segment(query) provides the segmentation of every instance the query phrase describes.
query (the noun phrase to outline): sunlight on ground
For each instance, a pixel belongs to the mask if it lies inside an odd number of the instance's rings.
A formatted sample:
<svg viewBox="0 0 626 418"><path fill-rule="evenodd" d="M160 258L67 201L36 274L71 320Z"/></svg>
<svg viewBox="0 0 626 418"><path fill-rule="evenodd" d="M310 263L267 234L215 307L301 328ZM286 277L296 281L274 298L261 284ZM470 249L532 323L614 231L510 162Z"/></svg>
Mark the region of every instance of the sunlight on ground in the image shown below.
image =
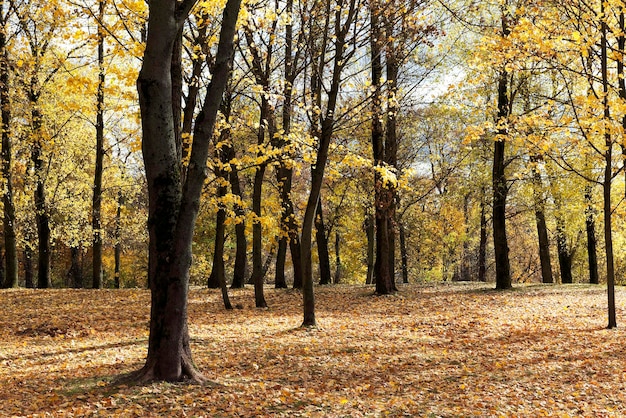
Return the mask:
<svg viewBox="0 0 626 418"><path fill-rule="evenodd" d="M0 290L0 302L5 313L0 320L0 414L4 416L317 416L322 417L433 416L624 416L626 412L626 355L622 328L606 331L606 297L604 288L585 285L563 286L524 286L508 292L496 292L480 284L406 286L395 296L375 297L370 286L316 288L319 330L301 330L301 293L291 290L265 289L269 309L254 309L253 289L231 291L232 302L244 308L225 312L218 291L192 289L189 311L193 350L198 367L218 386L159 384L135 387L111 386L113 378L141 367L146 351L150 293L144 290L97 291L89 290ZM618 289L618 325L624 316L625 291Z"/></svg>

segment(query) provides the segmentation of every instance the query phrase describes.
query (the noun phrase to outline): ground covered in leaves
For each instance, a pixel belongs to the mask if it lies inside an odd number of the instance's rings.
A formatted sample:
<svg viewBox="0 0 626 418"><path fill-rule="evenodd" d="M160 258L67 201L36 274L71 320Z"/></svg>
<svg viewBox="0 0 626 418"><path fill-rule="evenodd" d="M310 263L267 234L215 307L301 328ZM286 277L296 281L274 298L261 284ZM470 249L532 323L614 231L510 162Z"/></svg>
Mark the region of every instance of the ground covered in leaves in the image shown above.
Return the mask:
<svg viewBox="0 0 626 418"><path fill-rule="evenodd" d="M117 386L111 383L118 376L140 368L146 353L150 293L144 290L0 290L0 416L180 416L235 417L268 416L357 417L402 416L447 417L460 416L626 416L626 340L623 328L606 330L606 289L584 285L562 286L521 286L512 291L496 292L488 285L469 284L404 286L396 296L374 297L372 287L326 287L316 289L319 330L301 330L301 296L297 291L265 289L270 309L255 309L252 289L231 291L232 301L244 308L225 311L218 292L201 289L191 291L189 316L195 362L213 384L201 385L156 383L143 386ZM618 288L618 326L625 321L626 291Z"/></svg>

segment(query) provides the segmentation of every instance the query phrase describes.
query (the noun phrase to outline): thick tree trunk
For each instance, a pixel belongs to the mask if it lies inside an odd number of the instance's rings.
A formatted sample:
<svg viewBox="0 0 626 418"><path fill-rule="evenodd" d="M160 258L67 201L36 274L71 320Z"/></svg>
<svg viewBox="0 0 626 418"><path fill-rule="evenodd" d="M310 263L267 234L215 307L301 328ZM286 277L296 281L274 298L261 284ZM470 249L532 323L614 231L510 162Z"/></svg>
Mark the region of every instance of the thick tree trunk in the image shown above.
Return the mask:
<svg viewBox="0 0 626 418"><path fill-rule="evenodd" d="M6 272L4 287L15 288L19 286L18 273L18 262L17 243L15 227L15 208L13 194L12 154L11 109L9 92L10 86L10 77L8 57L6 43L6 23L3 17L0 24L4 29L0 31L0 94L2 142L2 174L4 181L3 206L3 219ZM3 10L3 1L0 1L0 10Z"/></svg>
<svg viewBox="0 0 626 418"><path fill-rule="evenodd" d="M149 234L150 238L149 273L151 292L151 311L149 344L146 365L130 379L179 381L185 378L203 380L192 361L187 322L187 309L189 270L191 262L191 244L204 182L209 145L231 65L235 27L240 5L240 0L228 0L224 12L215 66L203 110L197 118L186 179L183 185L175 131L179 128L173 124L171 58L176 37L193 3L170 0L151 0L147 39L142 68L138 80L138 87L143 129L143 152L149 196Z"/></svg>
<svg viewBox="0 0 626 418"><path fill-rule="evenodd" d="M316 241L318 254L320 277L319 285L326 285L331 284L332 280L331 273L328 241L325 228L323 213L322 198L318 199L318 206L316 212L315 229L316 227Z"/></svg>

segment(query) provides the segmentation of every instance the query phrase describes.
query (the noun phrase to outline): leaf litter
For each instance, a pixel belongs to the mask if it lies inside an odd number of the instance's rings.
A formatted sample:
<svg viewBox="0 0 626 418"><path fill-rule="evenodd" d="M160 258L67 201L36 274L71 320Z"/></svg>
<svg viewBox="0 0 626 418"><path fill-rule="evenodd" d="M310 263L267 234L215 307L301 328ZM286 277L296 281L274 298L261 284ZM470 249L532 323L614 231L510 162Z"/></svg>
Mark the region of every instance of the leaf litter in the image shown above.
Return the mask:
<svg viewBox="0 0 626 418"><path fill-rule="evenodd" d="M147 349L150 292L143 290L1 290L0 303L5 314L0 317L0 416L241 417L337 417L570 416L618 417L626 415L626 353L623 349L624 332L621 328L606 330L606 289L587 285L559 286L519 286L514 291L498 292L483 284L404 285L397 295L378 297L370 286L337 286L316 288L318 329L299 329L302 316L300 292L266 288L269 309L255 309L252 288L231 291L232 302L243 305L243 309L224 311L219 292L199 288L190 291L189 320L195 362L214 385L155 383L143 386L117 386L112 383L116 377L140 368ZM617 289L618 319L624 317L625 290Z"/></svg>

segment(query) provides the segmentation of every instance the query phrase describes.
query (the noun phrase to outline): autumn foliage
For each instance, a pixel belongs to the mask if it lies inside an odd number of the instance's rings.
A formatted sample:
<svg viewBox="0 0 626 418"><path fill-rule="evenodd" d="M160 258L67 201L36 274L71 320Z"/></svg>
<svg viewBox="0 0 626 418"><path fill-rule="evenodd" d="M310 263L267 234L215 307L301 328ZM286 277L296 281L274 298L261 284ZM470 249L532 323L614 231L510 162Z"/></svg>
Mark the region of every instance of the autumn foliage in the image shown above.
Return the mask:
<svg viewBox="0 0 626 418"><path fill-rule="evenodd" d="M354 416L625 416L626 395L623 390L626 365L621 329L605 330L605 289L586 285L531 285L499 293L482 284L405 285L396 296L373 297L373 286L340 286L316 289L319 330L301 330L301 295L296 291L267 289L268 309L255 309L252 288L233 290L231 299L243 309L224 311L218 291L193 289L189 299L190 330L196 364L212 382L204 385L156 383L143 386L115 385L114 379L139 367L145 358L149 312L149 293L145 290L2 290L0 296L4 314L0 320L0 414L4 416L226 416ZM626 293L618 288L617 300L624 300ZM618 316L624 316L623 308L618 307Z"/></svg>

